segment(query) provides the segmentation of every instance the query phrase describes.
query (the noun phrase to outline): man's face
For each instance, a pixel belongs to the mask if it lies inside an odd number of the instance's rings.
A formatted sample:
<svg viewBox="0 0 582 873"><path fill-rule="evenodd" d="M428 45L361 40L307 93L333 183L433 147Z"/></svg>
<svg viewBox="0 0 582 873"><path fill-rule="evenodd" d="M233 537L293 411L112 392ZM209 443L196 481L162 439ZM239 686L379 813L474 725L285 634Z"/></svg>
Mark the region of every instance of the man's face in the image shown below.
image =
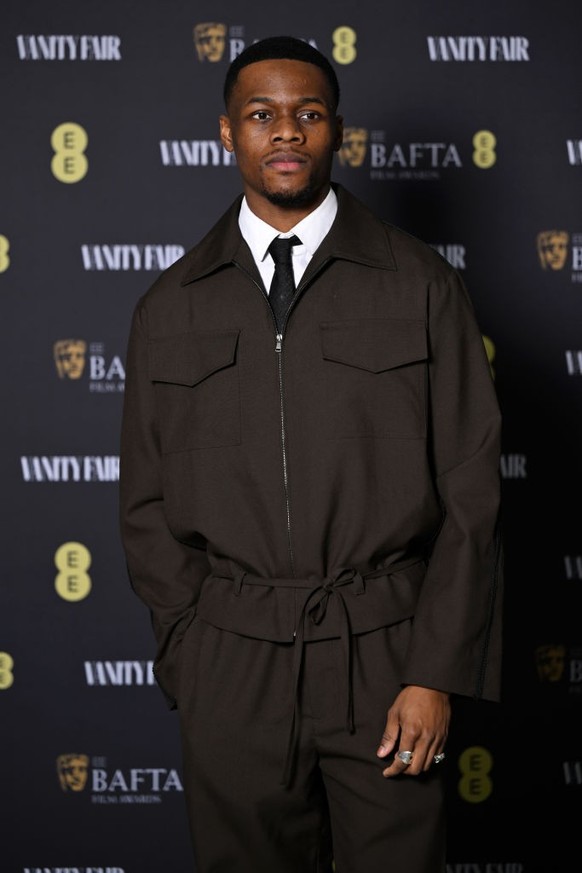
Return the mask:
<svg viewBox="0 0 582 873"><path fill-rule="evenodd" d="M228 114L220 118L221 140L227 151L234 151L249 206L260 217L269 222L275 213L286 210L307 214L323 200L329 189L333 152L338 150L342 141L342 119L335 115L332 92L323 70L312 64L296 60L278 59L257 62L244 67L240 72L228 106Z"/></svg>

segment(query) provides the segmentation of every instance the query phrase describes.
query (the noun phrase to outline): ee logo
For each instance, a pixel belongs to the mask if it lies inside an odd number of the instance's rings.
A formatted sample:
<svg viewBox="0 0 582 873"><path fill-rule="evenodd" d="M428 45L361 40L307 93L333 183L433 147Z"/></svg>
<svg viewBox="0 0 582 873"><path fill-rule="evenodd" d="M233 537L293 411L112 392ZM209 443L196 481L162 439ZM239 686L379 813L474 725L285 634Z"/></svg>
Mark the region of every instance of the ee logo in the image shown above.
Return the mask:
<svg viewBox="0 0 582 873"><path fill-rule="evenodd" d="M493 764L492 754L485 748L481 746L466 748L459 758L459 768L462 775L458 784L459 794L463 800L472 803L479 803L485 801L490 795L492 791L492 781L489 775Z"/></svg>
<svg viewBox="0 0 582 873"><path fill-rule="evenodd" d="M10 257L8 253L10 248L9 240L5 236L0 234L0 273L6 271L10 265Z"/></svg>
<svg viewBox="0 0 582 873"><path fill-rule="evenodd" d="M88 170L88 161L84 153L88 144L88 137L84 128L73 122L65 122L55 128L51 136L51 145L55 153L51 162L51 170L57 180L64 183L75 183L83 179Z"/></svg>
<svg viewBox="0 0 582 873"><path fill-rule="evenodd" d="M92 585L90 576L87 572L91 564L91 555L89 551L81 542L68 542L61 545L55 553L54 562L59 571L55 578L55 587L58 594L66 601L75 602L84 599L90 593Z"/></svg>
<svg viewBox="0 0 582 873"><path fill-rule="evenodd" d="M337 63L344 64L349 64L353 62L357 55L357 51L355 47L357 36L355 30L348 26L340 26L333 31L332 38L334 46L332 53L334 59Z"/></svg>
<svg viewBox="0 0 582 873"><path fill-rule="evenodd" d="M482 130L475 133L473 137L472 143L474 147L473 156L473 161L476 166L482 169L487 169L491 167L495 164L497 157L495 152L495 148L497 141L495 136L490 130Z"/></svg>
<svg viewBox="0 0 582 873"><path fill-rule="evenodd" d="M13 669L14 663L13 658L6 652L0 651L0 690L5 690L11 687L14 681Z"/></svg>

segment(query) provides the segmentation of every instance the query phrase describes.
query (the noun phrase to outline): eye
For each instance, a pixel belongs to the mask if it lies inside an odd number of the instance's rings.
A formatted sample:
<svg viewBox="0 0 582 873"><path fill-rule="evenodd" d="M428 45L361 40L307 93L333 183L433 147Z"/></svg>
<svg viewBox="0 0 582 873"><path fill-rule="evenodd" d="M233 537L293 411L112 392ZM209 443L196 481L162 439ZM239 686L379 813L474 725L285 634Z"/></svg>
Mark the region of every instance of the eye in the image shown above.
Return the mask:
<svg viewBox="0 0 582 873"><path fill-rule="evenodd" d="M302 113L300 117L303 119L310 121L317 120L320 118L320 113L315 110L307 110Z"/></svg>
<svg viewBox="0 0 582 873"><path fill-rule="evenodd" d="M270 117L268 112L264 110L257 110L257 111L253 113L251 117L260 121L264 121L268 119Z"/></svg>

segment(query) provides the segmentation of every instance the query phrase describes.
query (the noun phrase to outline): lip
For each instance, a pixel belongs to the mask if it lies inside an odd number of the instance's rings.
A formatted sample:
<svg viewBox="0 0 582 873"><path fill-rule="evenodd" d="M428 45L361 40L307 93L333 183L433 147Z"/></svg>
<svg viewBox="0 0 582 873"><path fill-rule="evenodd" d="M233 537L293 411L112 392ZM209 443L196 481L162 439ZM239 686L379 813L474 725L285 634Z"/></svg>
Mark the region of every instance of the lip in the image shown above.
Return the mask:
<svg viewBox="0 0 582 873"><path fill-rule="evenodd" d="M307 158L303 155L287 151L281 151L271 154L266 160L266 165L271 168L282 171L291 172L301 169L302 165L307 164Z"/></svg>

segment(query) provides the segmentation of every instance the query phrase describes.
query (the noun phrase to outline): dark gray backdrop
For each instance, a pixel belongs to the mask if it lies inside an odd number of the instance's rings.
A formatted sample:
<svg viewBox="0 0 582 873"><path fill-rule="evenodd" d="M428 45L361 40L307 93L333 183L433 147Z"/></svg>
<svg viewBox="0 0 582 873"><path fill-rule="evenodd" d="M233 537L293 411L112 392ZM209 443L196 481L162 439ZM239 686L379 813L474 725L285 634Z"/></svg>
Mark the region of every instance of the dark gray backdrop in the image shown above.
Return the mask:
<svg viewBox="0 0 582 873"><path fill-rule="evenodd" d="M578 869L582 788L582 537L579 512L582 360L582 216L581 9L578 3L488 2L303 2L284 5L145 1L4 0L1 12L2 131L0 249L3 445L0 464L4 513L0 599L1 873L77 870L113 873L184 873L193 869L183 802L177 723L151 679L152 638L147 611L131 594L117 528L117 455L127 333L132 307L163 267L196 242L240 190L237 171L217 146L222 83L228 62L245 44L283 32L313 41L335 64L342 87L341 111L364 145L350 163L337 157L334 176L381 215L437 247L459 268L471 293L490 354L505 422L502 464L507 585L504 699L500 706L460 702L446 757L451 812L449 873L534 873ZM195 25L212 21L225 49L219 58L200 60L192 37Z"/></svg>

